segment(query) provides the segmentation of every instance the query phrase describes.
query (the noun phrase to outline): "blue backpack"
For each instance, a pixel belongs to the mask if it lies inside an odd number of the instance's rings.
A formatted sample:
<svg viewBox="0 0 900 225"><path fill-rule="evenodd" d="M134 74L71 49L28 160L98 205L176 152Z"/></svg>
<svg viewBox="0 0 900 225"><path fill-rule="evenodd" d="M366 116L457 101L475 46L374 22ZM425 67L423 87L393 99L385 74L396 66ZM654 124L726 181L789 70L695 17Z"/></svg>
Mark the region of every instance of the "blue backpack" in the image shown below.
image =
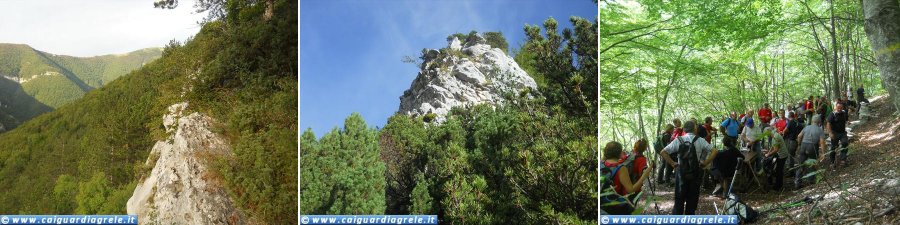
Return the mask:
<svg viewBox="0 0 900 225"><path fill-rule="evenodd" d="M600 185L600 207L603 211L612 215L630 215L634 210L634 208L624 196L622 196L615 192L613 185L617 172L623 167L622 163L614 167L608 167L601 163L600 164L600 175L599 179Z"/></svg>

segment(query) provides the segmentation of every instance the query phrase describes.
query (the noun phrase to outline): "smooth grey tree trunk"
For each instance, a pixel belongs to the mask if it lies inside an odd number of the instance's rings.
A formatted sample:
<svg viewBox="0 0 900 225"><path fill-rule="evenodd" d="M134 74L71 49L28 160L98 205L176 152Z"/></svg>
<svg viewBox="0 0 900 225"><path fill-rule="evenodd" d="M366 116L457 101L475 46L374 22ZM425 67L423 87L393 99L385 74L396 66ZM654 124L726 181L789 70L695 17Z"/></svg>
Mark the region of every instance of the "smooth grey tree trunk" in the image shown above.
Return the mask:
<svg viewBox="0 0 900 225"><path fill-rule="evenodd" d="M896 109L900 109L900 2L897 0L862 0L865 23L864 29L874 53L880 72L883 86L888 92L891 101Z"/></svg>

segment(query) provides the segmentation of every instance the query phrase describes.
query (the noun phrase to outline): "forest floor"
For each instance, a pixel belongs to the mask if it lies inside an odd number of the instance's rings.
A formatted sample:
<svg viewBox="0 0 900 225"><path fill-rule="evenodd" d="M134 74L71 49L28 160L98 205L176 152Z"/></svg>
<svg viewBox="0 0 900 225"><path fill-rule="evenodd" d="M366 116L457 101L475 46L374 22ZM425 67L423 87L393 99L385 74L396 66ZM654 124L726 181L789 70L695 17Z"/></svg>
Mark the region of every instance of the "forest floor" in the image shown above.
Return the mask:
<svg viewBox="0 0 900 225"><path fill-rule="evenodd" d="M875 117L851 129L851 141L847 167L831 169L828 158L820 167L826 169L818 175L821 179L816 183L797 190L793 182L793 176L784 178L785 191L766 191L768 188L760 188L753 182L736 181L738 187L750 182L746 191L735 191L741 200L757 211L764 212L756 223L761 224L781 223L786 224L900 224L900 208L900 168L900 142L900 119L892 116L896 109L883 96L873 97L870 105ZM674 203L673 186L665 184L657 185L654 181L655 194L648 193L647 199L656 199L657 203L647 202L643 214L670 214ZM722 211L725 200L712 195L712 188L702 188L697 214L717 215L716 206ZM783 209L772 209L794 202L801 201L806 198L815 199L811 203ZM767 186L765 177L758 177L763 186ZM643 190L653 192L646 183ZM851 121L858 121L854 115Z"/></svg>

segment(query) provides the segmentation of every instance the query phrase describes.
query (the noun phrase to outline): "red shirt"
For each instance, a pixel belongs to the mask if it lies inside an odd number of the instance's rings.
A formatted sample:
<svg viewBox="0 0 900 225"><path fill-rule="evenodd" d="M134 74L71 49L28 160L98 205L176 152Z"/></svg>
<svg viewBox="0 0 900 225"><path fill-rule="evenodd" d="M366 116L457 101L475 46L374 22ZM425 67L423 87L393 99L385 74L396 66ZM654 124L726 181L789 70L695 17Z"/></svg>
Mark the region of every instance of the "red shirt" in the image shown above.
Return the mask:
<svg viewBox="0 0 900 225"><path fill-rule="evenodd" d="M766 108L761 108L758 113L758 115L762 123L769 124L772 118L772 112L770 109Z"/></svg>
<svg viewBox="0 0 900 225"><path fill-rule="evenodd" d="M711 140L712 135L716 130L710 125L705 124L701 125L707 130L707 137L704 137L708 143L712 143Z"/></svg>
<svg viewBox="0 0 900 225"><path fill-rule="evenodd" d="M775 122L775 127L776 127L778 132L781 133L786 127L786 120L784 119L777 119L776 124Z"/></svg>
<svg viewBox="0 0 900 225"><path fill-rule="evenodd" d="M683 130L683 128L675 128L672 135L672 140L676 139L678 137L682 136L686 134Z"/></svg>
<svg viewBox="0 0 900 225"><path fill-rule="evenodd" d="M632 163L633 167L631 172L630 170L629 172L638 176L639 177L647 167L647 159L641 155L637 156L639 157L635 157L635 159ZM638 154L636 152L632 154Z"/></svg>
<svg viewBox="0 0 900 225"><path fill-rule="evenodd" d="M619 176L621 169L618 171L612 176L614 189L617 194L624 196L628 194L626 190L623 185L622 185L618 176ZM620 164L618 163L610 163L604 160L603 162L605 166L610 168L614 168Z"/></svg>
<svg viewBox="0 0 900 225"><path fill-rule="evenodd" d="M805 106L806 110L812 110L813 106L813 103L811 101L807 100Z"/></svg>

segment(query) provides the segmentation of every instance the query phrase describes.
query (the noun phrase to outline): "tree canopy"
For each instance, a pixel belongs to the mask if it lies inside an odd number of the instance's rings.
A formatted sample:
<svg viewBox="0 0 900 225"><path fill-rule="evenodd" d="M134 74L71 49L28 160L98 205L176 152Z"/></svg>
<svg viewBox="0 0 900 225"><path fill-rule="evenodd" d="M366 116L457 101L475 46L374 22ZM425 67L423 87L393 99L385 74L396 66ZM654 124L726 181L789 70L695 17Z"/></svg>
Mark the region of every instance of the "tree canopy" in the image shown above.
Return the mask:
<svg viewBox="0 0 900 225"><path fill-rule="evenodd" d="M600 6L600 82L601 86L600 107L600 134L603 141L631 141L659 132L661 127L674 118L704 118L711 115L716 121L729 111L742 112L749 108L757 109L764 103L770 103L773 109L796 105L800 100L812 95L836 99L863 84L869 94L883 92L873 54L865 35L861 8L857 1L841 0L828 1L816 0L743 0L736 2L704 0L696 1L674 1L641 0L637 1L601 1Z"/></svg>

